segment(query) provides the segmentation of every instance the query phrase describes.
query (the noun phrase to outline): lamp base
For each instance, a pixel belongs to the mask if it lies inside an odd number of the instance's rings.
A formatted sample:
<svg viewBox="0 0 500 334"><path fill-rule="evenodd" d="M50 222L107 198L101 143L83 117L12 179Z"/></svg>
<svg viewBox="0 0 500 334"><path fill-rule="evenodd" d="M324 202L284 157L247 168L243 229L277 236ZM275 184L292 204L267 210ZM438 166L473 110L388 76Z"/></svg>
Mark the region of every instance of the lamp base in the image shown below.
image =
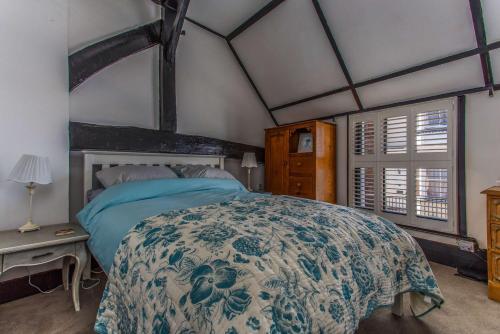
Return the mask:
<svg viewBox="0 0 500 334"><path fill-rule="evenodd" d="M27 223L22 226L18 228L18 231L22 233L26 232L35 231L40 229L40 226L32 223L32 221L28 221Z"/></svg>
<svg viewBox="0 0 500 334"><path fill-rule="evenodd" d="M247 168L248 172L247 177L247 187L248 191L252 192L253 190L251 186L251 168Z"/></svg>

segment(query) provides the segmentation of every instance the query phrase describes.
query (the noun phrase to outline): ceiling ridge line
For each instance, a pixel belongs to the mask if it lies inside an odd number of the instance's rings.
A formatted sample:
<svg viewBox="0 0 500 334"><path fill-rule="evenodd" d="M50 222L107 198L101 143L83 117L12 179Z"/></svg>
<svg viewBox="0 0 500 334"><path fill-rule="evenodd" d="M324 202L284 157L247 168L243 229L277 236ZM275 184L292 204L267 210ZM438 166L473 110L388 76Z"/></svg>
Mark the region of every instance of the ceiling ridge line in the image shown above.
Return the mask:
<svg viewBox="0 0 500 334"><path fill-rule="evenodd" d="M202 24L197 21L186 16L185 19L187 21L195 25L200 28L205 30L215 35L220 38L225 39L227 38L225 36L210 28Z"/></svg>
<svg viewBox="0 0 500 334"><path fill-rule="evenodd" d="M249 18L242 23L236 28L227 35L226 39L230 41L236 37L262 18L285 1L286 0L272 0L257 12Z"/></svg>
<svg viewBox="0 0 500 334"><path fill-rule="evenodd" d="M279 126L279 124L274 116L270 110L268 105L261 94L253 80L248 72L239 56L236 51L232 45L230 40L226 38L227 45L228 45L232 53L239 65L241 69L244 73L247 79L251 85L258 97L261 102L264 106L267 112L273 121L276 126Z"/></svg>
<svg viewBox="0 0 500 334"><path fill-rule="evenodd" d="M350 90L357 105L360 110L364 110L362 103L354 85L353 81L348 70L341 53L339 48L335 40L331 29L322 10L318 0L312 0L313 5L326 35L334 52L346 80L349 86Z"/></svg>

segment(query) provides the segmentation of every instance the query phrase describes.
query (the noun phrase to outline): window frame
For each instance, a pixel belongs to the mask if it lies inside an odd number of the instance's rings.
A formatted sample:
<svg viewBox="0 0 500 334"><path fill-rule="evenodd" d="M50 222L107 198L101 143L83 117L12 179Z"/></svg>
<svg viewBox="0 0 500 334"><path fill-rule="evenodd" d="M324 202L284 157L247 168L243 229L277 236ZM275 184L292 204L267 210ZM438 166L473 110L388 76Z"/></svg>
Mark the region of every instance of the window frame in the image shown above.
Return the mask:
<svg viewBox="0 0 500 334"><path fill-rule="evenodd" d="M375 184L375 210L361 209L384 217L400 225L421 228L446 233L457 233L458 228L457 219L457 186L456 173L457 163L456 158L457 128L457 100L453 99L435 101L378 111L357 114L349 117L349 179L348 204L353 207L354 202L354 168L359 167L373 167L376 173ZM417 168L447 168L447 180L448 186L447 191L448 209L446 221L416 216L416 174ZM447 152L432 152L418 153L416 145L416 118L418 113L435 110L447 110ZM407 168L406 183L406 214L393 213L383 211L383 176L384 168ZM406 154L384 154L383 140L384 141L383 127L385 118L407 116L407 127ZM361 156L354 155L354 127L356 123L363 121L374 121L375 135L375 153Z"/></svg>

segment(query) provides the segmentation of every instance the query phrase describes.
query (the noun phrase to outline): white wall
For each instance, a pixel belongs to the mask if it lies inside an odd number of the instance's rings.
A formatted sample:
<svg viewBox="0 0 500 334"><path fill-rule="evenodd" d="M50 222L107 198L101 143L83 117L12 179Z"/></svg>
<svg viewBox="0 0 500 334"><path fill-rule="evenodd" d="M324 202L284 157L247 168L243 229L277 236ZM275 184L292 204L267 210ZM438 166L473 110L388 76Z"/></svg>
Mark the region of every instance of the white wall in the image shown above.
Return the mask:
<svg viewBox="0 0 500 334"><path fill-rule="evenodd" d="M273 126L272 120L259 100L224 40L185 21L184 28L186 35L181 37L177 52L176 76L178 129L179 133L205 136L264 147L264 128Z"/></svg>
<svg viewBox="0 0 500 334"><path fill-rule="evenodd" d="M480 93L467 96L466 101L466 170L467 212L468 234L473 237L479 240L480 248L486 248L487 244L486 231L486 196L479 193L483 190L495 185L496 180L500 180L500 95L497 91L495 97L490 98L487 93Z"/></svg>
<svg viewBox="0 0 500 334"><path fill-rule="evenodd" d="M40 0L27 3L20 1L0 1L0 39L4 45L0 57L0 230L17 228L27 220L27 192L23 185L6 180L12 168L23 153L49 156L54 184L38 187L33 206L34 222L43 225L67 222L68 216L68 128L67 32L67 2L63 0ZM2 281L27 274L24 268L10 271L1 277ZM50 267L37 267L33 272L46 270L58 264L54 264Z"/></svg>
<svg viewBox="0 0 500 334"><path fill-rule="evenodd" d="M158 111L159 105L158 88L158 47L154 47L133 55L121 60L89 78L80 86L70 93L70 117L72 121L108 125L134 126L153 129L158 128Z"/></svg>
<svg viewBox="0 0 500 334"><path fill-rule="evenodd" d="M6 180L10 171L23 153L49 156L51 162L54 184L46 186L40 186L34 200L34 223L49 224L66 222L68 215L68 147L67 40L67 2L63 0L39 0L28 3L20 1L0 1L0 38L3 46L0 55L0 195L0 229L16 228L26 221L27 215L26 203L27 193L23 186Z"/></svg>
<svg viewBox="0 0 500 334"><path fill-rule="evenodd" d="M70 119L74 121L110 125L121 125L154 128L158 127L158 75L158 46L123 59L95 74L84 82L70 94ZM68 46L70 53L101 40L160 18L159 6L155 5L152 1L139 0L69 0L69 19Z"/></svg>

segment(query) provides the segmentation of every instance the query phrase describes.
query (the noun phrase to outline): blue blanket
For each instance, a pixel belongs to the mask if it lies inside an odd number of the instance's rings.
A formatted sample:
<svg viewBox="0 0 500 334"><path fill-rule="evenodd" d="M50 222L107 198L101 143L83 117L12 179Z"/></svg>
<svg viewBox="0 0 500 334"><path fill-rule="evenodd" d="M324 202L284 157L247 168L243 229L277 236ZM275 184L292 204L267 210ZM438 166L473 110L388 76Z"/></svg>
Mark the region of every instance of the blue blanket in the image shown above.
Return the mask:
<svg viewBox="0 0 500 334"><path fill-rule="evenodd" d="M120 242L131 228L144 219L174 209L182 209L237 199L252 198L260 195L248 192L238 181L218 179L165 179L125 183L113 186L107 189L86 206L77 216L81 224L90 235L88 243L89 248L105 272L109 272L115 254Z"/></svg>
<svg viewBox="0 0 500 334"><path fill-rule="evenodd" d="M392 223L382 218L352 209L314 201L278 196L258 197L242 198L186 209L168 211L143 220L129 231L121 242L108 275L108 282L99 308L95 331L101 333L354 333L360 320L370 315L376 307L392 305L395 295L410 291L413 310L418 316L441 304L443 299L432 272L421 250L412 237ZM111 208L122 200L111 198L107 201L100 203L88 212L100 211L99 207ZM242 190L235 189L235 193L245 194Z"/></svg>

